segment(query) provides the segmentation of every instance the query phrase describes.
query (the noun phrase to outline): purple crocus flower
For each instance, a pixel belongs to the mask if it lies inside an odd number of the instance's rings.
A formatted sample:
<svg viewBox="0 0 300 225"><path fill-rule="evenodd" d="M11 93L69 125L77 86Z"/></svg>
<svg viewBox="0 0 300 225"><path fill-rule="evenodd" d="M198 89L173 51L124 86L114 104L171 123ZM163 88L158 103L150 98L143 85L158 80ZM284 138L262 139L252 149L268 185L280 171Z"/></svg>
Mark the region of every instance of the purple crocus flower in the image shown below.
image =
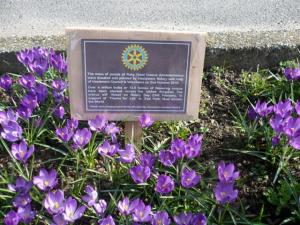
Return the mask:
<svg viewBox="0 0 300 225"><path fill-rule="evenodd" d="M2 124L3 131L1 132L1 136L5 139L10 142L14 142L21 139L22 137L22 129L17 122L11 121L10 121L5 124Z"/></svg>
<svg viewBox="0 0 300 225"><path fill-rule="evenodd" d="M36 47L33 48L33 49L34 53L35 51L36 58L41 57L48 59L53 52L54 52L53 48Z"/></svg>
<svg viewBox="0 0 300 225"><path fill-rule="evenodd" d="M274 117L273 115L269 121L270 124L274 131L278 134L279 134L283 131L283 127L285 123L288 120L284 118L282 118L282 117L278 115L274 115Z"/></svg>
<svg viewBox="0 0 300 225"><path fill-rule="evenodd" d="M19 105L17 109L17 115L25 120L28 120L32 115L33 111L32 111L33 109L23 105Z"/></svg>
<svg viewBox="0 0 300 225"><path fill-rule="evenodd" d="M0 79L0 88L4 89L5 91L9 91L12 85L13 81L11 77L7 74L5 74L1 76Z"/></svg>
<svg viewBox="0 0 300 225"><path fill-rule="evenodd" d="M43 204L47 211L51 214L59 214L63 212L64 210L64 200L65 202L64 196L64 192L61 190L54 190L56 191L51 191L47 194L45 199L44 200Z"/></svg>
<svg viewBox="0 0 300 225"><path fill-rule="evenodd" d="M65 142L69 142L69 141L72 137L74 133L73 132L72 130L71 130L66 126L67 127L57 128L55 132L57 136L61 141Z"/></svg>
<svg viewBox="0 0 300 225"><path fill-rule="evenodd" d="M35 59L39 58L43 58L48 59L49 54L51 53L52 49L49 50L49 49L41 47L33 47L32 49L34 56Z"/></svg>
<svg viewBox="0 0 300 225"><path fill-rule="evenodd" d="M117 207L120 213L124 215L129 215L131 212L129 206L130 208L130 201L128 197L123 198L125 199L119 201L117 205Z"/></svg>
<svg viewBox="0 0 300 225"><path fill-rule="evenodd" d="M32 63L34 59L34 55L33 51L28 49L24 49L17 53L17 57L18 61L25 65L26 66L27 66Z"/></svg>
<svg viewBox="0 0 300 225"><path fill-rule="evenodd" d="M16 182L15 184L9 184L8 187L9 190L15 192L19 194L27 194L30 190L32 186L32 182L30 181L25 180L23 177L17 177Z"/></svg>
<svg viewBox="0 0 300 225"><path fill-rule="evenodd" d="M247 110L247 115L250 120L255 120L257 117L258 116L254 108L252 107L254 106L250 106Z"/></svg>
<svg viewBox="0 0 300 225"><path fill-rule="evenodd" d="M67 125L65 126L69 127L67 128L73 131L75 131L77 129L78 125L78 123L79 123L77 119L71 118L72 119L67 119Z"/></svg>
<svg viewBox="0 0 300 225"><path fill-rule="evenodd" d="M36 83L36 81L34 75L30 74L27 74L23 75L19 78L18 83L22 86L27 89L30 89L34 87Z"/></svg>
<svg viewBox="0 0 300 225"><path fill-rule="evenodd" d="M63 100L65 104L70 104L70 98L68 96L64 96Z"/></svg>
<svg viewBox="0 0 300 225"><path fill-rule="evenodd" d="M50 56L50 62L53 68L59 72L60 73L66 74L67 72L67 64L65 59L62 54L58 54L52 53Z"/></svg>
<svg viewBox="0 0 300 225"><path fill-rule="evenodd" d="M140 156L140 164L145 167L147 166L148 167L151 169L152 168L154 164L156 159L154 155L153 154L144 152L144 154L143 152Z"/></svg>
<svg viewBox="0 0 300 225"><path fill-rule="evenodd" d="M99 221L99 225L115 225L115 223L111 215L108 216Z"/></svg>
<svg viewBox="0 0 300 225"><path fill-rule="evenodd" d="M83 196L82 199L84 201L89 205L87 206L93 206L96 202L98 197L98 193L97 192L91 185L87 185L85 188L85 193L87 194Z"/></svg>
<svg viewBox="0 0 300 225"><path fill-rule="evenodd" d="M186 148L186 143L182 140L178 138L177 138L173 140L171 144L171 151L172 153L177 159L182 158L185 156Z"/></svg>
<svg viewBox="0 0 300 225"><path fill-rule="evenodd" d="M300 135L299 135L295 137L292 137L289 142L290 145L297 150L300 150Z"/></svg>
<svg viewBox="0 0 300 225"><path fill-rule="evenodd" d="M158 211L160 212L156 212L153 216L151 223L153 225L170 225L171 222L168 214L166 211Z"/></svg>
<svg viewBox="0 0 300 225"><path fill-rule="evenodd" d="M32 199L31 198L29 194L27 193L25 194L20 194L15 197L12 203L13 203L14 207L24 207L30 203Z"/></svg>
<svg viewBox="0 0 300 225"><path fill-rule="evenodd" d="M151 220L151 206L147 205L146 205L141 201L138 206L134 209L134 211L132 215L134 223L135 222L142 222L140 223L150 222Z"/></svg>
<svg viewBox="0 0 300 225"><path fill-rule="evenodd" d="M102 143L103 144L99 146L98 151L99 154L104 156L108 155L109 156L113 156L118 150L119 149L117 144L110 144L108 140L106 140Z"/></svg>
<svg viewBox="0 0 300 225"><path fill-rule="evenodd" d="M286 135L290 138L295 137L299 135L300 135L300 117L296 118L288 117L286 120L286 122L284 124L283 130Z"/></svg>
<svg viewBox="0 0 300 225"><path fill-rule="evenodd" d="M0 111L0 123L1 125L6 124L10 121L7 117L7 113L4 111Z"/></svg>
<svg viewBox="0 0 300 225"><path fill-rule="evenodd" d="M201 176L199 175L197 175L196 171L187 169L188 168L184 168L182 171L181 176L181 185L186 188L191 188L197 185L199 182L201 178Z"/></svg>
<svg viewBox="0 0 300 225"><path fill-rule="evenodd" d="M5 111L0 111L0 124L3 126L7 124L7 123L11 121L13 122L17 122L18 117L17 115L13 110L9 108L6 113Z"/></svg>
<svg viewBox="0 0 300 225"><path fill-rule="evenodd" d="M232 202L236 199L238 194L238 190L234 190L234 183L219 182L215 188L214 190L214 194L217 201L222 204Z"/></svg>
<svg viewBox="0 0 300 225"><path fill-rule="evenodd" d="M5 225L18 225L20 221L21 218L20 217L18 213L13 210L10 210L5 216L3 221Z"/></svg>
<svg viewBox="0 0 300 225"><path fill-rule="evenodd" d="M108 124L107 124L105 128L105 132L106 134L111 136L113 142L117 141L116 140L116 133L117 135L120 131L120 130L116 125L115 123L110 123Z"/></svg>
<svg viewBox="0 0 300 225"><path fill-rule="evenodd" d="M197 214L195 214L192 219L191 224L194 225L206 225L207 223L207 219L205 215L201 213Z"/></svg>
<svg viewBox="0 0 300 225"><path fill-rule="evenodd" d="M123 163L131 163L135 158L135 153L134 146L130 144L126 144L125 149L119 149L118 152L120 156L120 161Z"/></svg>
<svg viewBox="0 0 300 225"><path fill-rule="evenodd" d="M17 114L10 108L8 110L7 108L6 115L6 119L8 123L8 121L12 121L16 122L18 118ZM6 124L4 123L3 122L2 120L2 123L3 124Z"/></svg>
<svg viewBox="0 0 300 225"><path fill-rule="evenodd" d="M35 212L33 211L32 210L30 205L26 205L25 207L19 207L17 212L20 217L20 222L22 222L26 224L28 224L33 220L35 216Z"/></svg>
<svg viewBox="0 0 300 225"><path fill-rule="evenodd" d="M64 94L60 92L54 91L53 90L52 94L54 98L54 101L57 103L61 103L62 102L64 98Z"/></svg>
<svg viewBox="0 0 300 225"><path fill-rule="evenodd" d="M35 73L39 75L39 76L43 76L46 71L48 70L49 66L48 61L45 59L41 57L39 58L37 58L30 64L29 65L30 70Z"/></svg>
<svg viewBox="0 0 300 225"><path fill-rule="evenodd" d="M176 159L174 155L173 155L171 151L165 150L161 150L159 153L159 159L161 163L165 166L169 167L173 165L175 163Z"/></svg>
<svg viewBox="0 0 300 225"><path fill-rule="evenodd" d="M93 205L93 206L95 210L98 215L103 215L107 207L107 203L104 199L100 199L98 202Z"/></svg>
<svg viewBox="0 0 300 225"><path fill-rule="evenodd" d="M8 184L8 188L10 191L17 192L19 194L27 194L30 190L32 186L32 182L30 181L25 180L23 177L17 177L16 182L16 184Z"/></svg>
<svg viewBox="0 0 300 225"><path fill-rule="evenodd" d="M146 167L140 165L136 166L135 166L130 169L130 174L135 183L145 183L147 181L151 174L151 171L149 167L145 166Z"/></svg>
<svg viewBox="0 0 300 225"><path fill-rule="evenodd" d="M64 218L62 214L57 214L52 217L54 222L55 223L50 224L53 225L66 225L69 223L65 220L64 219Z"/></svg>
<svg viewBox="0 0 300 225"><path fill-rule="evenodd" d="M85 206L81 206L77 208L77 201L71 197L70 197L66 200L65 205L65 210L62 214L65 220L69 222L74 222L81 217L82 217L86 209L86 207Z"/></svg>
<svg viewBox="0 0 300 225"><path fill-rule="evenodd" d="M190 225L193 217L193 214L189 212L187 213L183 212L185 213L182 213L178 215L176 215L173 217L175 224L180 225Z"/></svg>
<svg viewBox="0 0 300 225"><path fill-rule="evenodd" d="M56 186L58 182L57 177L57 172L53 169L52 168L49 172L45 169L40 169L39 174L39 176L37 176L33 177L33 184L35 184L39 189L43 191L47 191L52 189Z"/></svg>
<svg viewBox="0 0 300 225"><path fill-rule="evenodd" d="M292 77L294 77L297 81L300 77L300 68L294 68L292 71Z"/></svg>
<svg viewBox="0 0 300 225"><path fill-rule="evenodd" d="M157 179L157 183L155 189L155 190L161 194L167 194L173 191L173 190L175 186L173 179L169 176L165 175L159 175Z"/></svg>
<svg viewBox="0 0 300 225"><path fill-rule="evenodd" d="M35 58L37 58L41 57L47 59L48 59L52 52L54 52L54 51L51 47L50 49L42 47L33 47L32 49L35 55Z"/></svg>
<svg viewBox="0 0 300 225"><path fill-rule="evenodd" d="M43 103L47 98L48 94L48 90L46 86L43 84L37 83L39 84L36 84L35 88L31 89L32 93L36 94L37 100L39 103Z"/></svg>
<svg viewBox="0 0 300 225"><path fill-rule="evenodd" d="M271 113L273 109L273 107L268 105L269 104L265 102L261 102L260 100L258 101L257 102L255 106L255 112L261 117L265 117Z"/></svg>
<svg viewBox="0 0 300 225"><path fill-rule="evenodd" d="M154 121L149 114L143 113L145 114L142 114L139 118L139 122L141 127L144 128L152 126L152 125L154 122Z"/></svg>
<svg viewBox="0 0 300 225"><path fill-rule="evenodd" d="M202 135L194 134L196 135L191 135L188 140L188 142L185 148L185 155L190 159L194 158L200 155L201 153L201 149L203 136Z"/></svg>
<svg viewBox="0 0 300 225"><path fill-rule="evenodd" d="M218 177L220 181L225 182L232 182L239 178L239 173L238 171L234 171L235 169L235 167L233 163L225 164L224 161L221 161L218 165Z"/></svg>
<svg viewBox="0 0 300 225"><path fill-rule="evenodd" d="M96 119L89 120L88 123L90 127L90 128L92 131L96 131L101 132L99 131L104 131L108 122L106 118L104 116L98 115L94 118Z"/></svg>
<svg viewBox="0 0 300 225"><path fill-rule="evenodd" d="M130 202L129 209L128 208L129 213L133 213L135 209L139 207L141 204L144 205L144 203L141 199L137 198L135 199Z"/></svg>
<svg viewBox="0 0 300 225"><path fill-rule="evenodd" d="M90 141L92 134L90 130L86 128L82 128L84 129L78 129L75 133L73 137L73 140L76 148L82 148Z"/></svg>
<svg viewBox="0 0 300 225"><path fill-rule="evenodd" d="M56 108L53 113L57 118L62 119L63 119L65 112L65 110L63 106L60 106Z"/></svg>
<svg viewBox="0 0 300 225"><path fill-rule="evenodd" d="M298 116L300 116L300 101L297 101L295 104L295 109Z"/></svg>
<svg viewBox="0 0 300 225"><path fill-rule="evenodd" d="M23 97L20 102L21 105L28 108L33 109L35 109L38 105L37 97L35 93L29 93Z"/></svg>
<svg viewBox="0 0 300 225"><path fill-rule="evenodd" d="M194 135L190 135L188 141L194 144L194 145L199 144L201 145L203 140L203 135L195 134Z"/></svg>
<svg viewBox="0 0 300 225"><path fill-rule="evenodd" d="M271 143L272 141L272 146L277 146L278 145L280 141L280 137L279 136L276 136L272 137Z"/></svg>
<svg viewBox="0 0 300 225"><path fill-rule="evenodd" d="M278 102L278 103L273 106L273 110L275 114L276 115L281 116L279 117L286 118L288 116L290 116L293 110L293 107L290 99L286 99L288 100Z"/></svg>
<svg viewBox="0 0 300 225"><path fill-rule="evenodd" d="M67 82L61 79L56 79L52 81L52 85L51 85L54 90L58 92L63 92L67 87Z"/></svg>
<svg viewBox="0 0 300 225"><path fill-rule="evenodd" d="M284 74L288 81L289 80L298 80L300 77L300 68L285 68L284 70Z"/></svg>
<svg viewBox="0 0 300 225"><path fill-rule="evenodd" d="M18 144L14 143L11 148L12 154L15 158L16 159L22 162L22 163L26 163L29 158L30 158L34 151L35 150L34 145L32 145L29 147L28 147L26 142L23 140Z"/></svg>
<svg viewBox="0 0 300 225"><path fill-rule="evenodd" d="M284 74L288 81L289 80L293 80L291 74L292 76L292 70L294 69L290 68L285 68L283 71Z"/></svg>

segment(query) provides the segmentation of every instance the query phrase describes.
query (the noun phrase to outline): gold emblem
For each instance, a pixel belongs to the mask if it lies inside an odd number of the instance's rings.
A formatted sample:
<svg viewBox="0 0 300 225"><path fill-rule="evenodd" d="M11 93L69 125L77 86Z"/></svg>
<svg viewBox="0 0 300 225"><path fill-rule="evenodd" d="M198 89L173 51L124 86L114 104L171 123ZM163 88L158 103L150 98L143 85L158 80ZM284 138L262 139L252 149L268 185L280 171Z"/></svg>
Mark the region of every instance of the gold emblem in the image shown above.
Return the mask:
<svg viewBox="0 0 300 225"><path fill-rule="evenodd" d="M132 44L134 45L129 45L129 46L125 48L122 54L122 62L125 67L130 70L136 71L141 69L147 64L148 60L148 54L146 50L140 45Z"/></svg>

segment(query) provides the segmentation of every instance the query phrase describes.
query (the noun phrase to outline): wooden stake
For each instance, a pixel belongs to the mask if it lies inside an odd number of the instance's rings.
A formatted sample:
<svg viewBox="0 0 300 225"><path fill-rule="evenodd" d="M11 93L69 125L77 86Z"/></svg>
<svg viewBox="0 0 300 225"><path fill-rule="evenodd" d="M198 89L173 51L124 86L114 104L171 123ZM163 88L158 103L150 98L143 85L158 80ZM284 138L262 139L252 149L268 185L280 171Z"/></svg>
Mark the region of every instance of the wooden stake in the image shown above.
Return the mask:
<svg viewBox="0 0 300 225"><path fill-rule="evenodd" d="M127 143L131 143L138 147L141 146L142 142L142 129L139 123L140 122L134 121L129 121L125 122L125 142Z"/></svg>

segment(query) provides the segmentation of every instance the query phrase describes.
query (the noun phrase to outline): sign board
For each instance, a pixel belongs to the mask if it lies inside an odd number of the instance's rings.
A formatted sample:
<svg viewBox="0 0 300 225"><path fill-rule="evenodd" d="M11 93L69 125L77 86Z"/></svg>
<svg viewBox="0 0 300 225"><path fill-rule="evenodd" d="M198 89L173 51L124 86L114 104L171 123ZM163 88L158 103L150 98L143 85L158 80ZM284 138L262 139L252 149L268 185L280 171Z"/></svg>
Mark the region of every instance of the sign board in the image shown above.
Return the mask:
<svg viewBox="0 0 300 225"><path fill-rule="evenodd" d="M72 117L82 120L93 118L99 114L105 115L110 120L136 121L141 114L145 112L150 114L156 120L187 120L197 118L199 107L201 82L205 50L205 34L201 33L175 32L126 30L110 29L92 29L70 28L67 31L68 47L67 51L71 113Z"/></svg>

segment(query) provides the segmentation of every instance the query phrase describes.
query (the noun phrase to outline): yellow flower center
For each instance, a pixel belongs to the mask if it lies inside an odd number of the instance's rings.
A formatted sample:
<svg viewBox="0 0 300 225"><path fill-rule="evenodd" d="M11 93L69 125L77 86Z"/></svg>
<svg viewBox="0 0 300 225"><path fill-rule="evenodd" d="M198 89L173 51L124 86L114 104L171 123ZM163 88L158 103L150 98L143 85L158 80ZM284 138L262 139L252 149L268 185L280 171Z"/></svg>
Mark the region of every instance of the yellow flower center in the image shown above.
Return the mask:
<svg viewBox="0 0 300 225"><path fill-rule="evenodd" d="M60 206L58 202L55 202L55 205L54 205L57 210Z"/></svg>

